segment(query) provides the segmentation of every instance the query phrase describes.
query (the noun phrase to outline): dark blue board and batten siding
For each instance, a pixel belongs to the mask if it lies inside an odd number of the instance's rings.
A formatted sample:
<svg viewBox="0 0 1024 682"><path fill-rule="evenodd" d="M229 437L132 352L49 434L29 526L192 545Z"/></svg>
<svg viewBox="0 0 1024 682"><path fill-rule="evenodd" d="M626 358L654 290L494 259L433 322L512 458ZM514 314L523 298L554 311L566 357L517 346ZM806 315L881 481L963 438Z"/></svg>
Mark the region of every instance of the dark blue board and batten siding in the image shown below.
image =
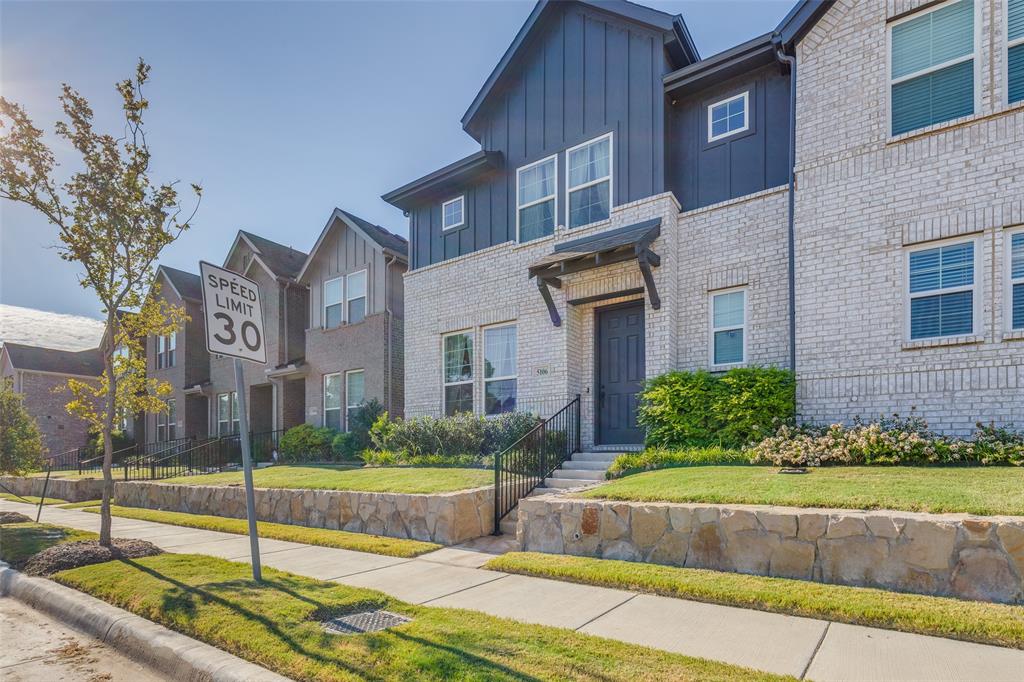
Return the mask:
<svg viewBox="0 0 1024 682"><path fill-rule="evenodd" d="M789 126L789 75L782 73L777 65L766 66L723 83L676 99L668 108L667 187L674 192L684 211L698 208L786 184L788 180ZM751 116L749 130L711 143L707 141L707 109L710 105L745 91L750 92Z"/></svg>
<svg viewBox="0 0 1024 682"><path fill-rule="evenodd" d="M503 152L504 167L489 177L415 208L410 217L413 239L412 268L422 267L516 239L516 168L558 152L558 224L566 224L565 177L565 149L612 131L614 140L613 205L620 205L665 191L665 103L662 78L669 70L662 33L592 9L570 4L564 11L550 18L523 52L524 58L509 70L472 130L486 150ZM441 230L441 202L460 194L466 195L466 223L461 229Z"/></svg>

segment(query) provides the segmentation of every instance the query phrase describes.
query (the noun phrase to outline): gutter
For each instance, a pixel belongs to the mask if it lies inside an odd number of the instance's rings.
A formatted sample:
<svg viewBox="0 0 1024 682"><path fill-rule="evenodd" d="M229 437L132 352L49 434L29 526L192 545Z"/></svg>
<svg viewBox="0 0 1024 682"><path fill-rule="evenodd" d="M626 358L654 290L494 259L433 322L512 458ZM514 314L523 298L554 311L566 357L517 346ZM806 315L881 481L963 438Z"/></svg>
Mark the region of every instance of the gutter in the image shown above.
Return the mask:
<svg viewBox="0 0 1024 682"><path fill-rule="evenodd" d="M392 340L393 313L390 307L390 300L388 294L388 281L389 269L397 260L396 255L389 255L389 260L385 260L384 284L383 289L385 316L386 338L386 372L387 382L385 386L386 393L385 406L389 415L393 415L393 385L394 383L392 373Z"/></svg>
<svg viewBox="0 0 1024 682"><path fill-rule="evenodd" d="M797 62L796 57L785 53L781 35L776 32L771 37L776 59L780 64L788 65L790 72L790 96L789 129L790 138L788 172L789 177L788 202L788 227L787 231L788 251L788 293L789 315L789 363L795 377L796 369L796 324L795 253L795 167L796 145L796 106Z"/></svg>

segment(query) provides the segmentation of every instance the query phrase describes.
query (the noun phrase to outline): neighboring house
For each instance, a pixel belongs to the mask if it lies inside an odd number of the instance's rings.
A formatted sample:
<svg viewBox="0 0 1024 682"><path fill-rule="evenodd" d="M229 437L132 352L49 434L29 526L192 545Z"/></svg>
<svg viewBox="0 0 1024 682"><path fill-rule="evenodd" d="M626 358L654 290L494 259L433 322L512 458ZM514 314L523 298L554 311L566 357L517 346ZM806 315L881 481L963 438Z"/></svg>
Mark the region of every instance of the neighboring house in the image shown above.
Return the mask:
<svg viewBox="0 0 1024 682"><path fill-rule="evenodd" d="M1024 423L1024 343L1024 267L1024 155L1022 94L1022 0L935 2L799 2L775 30L715 56L700 59L682 19L629 2L539 2L461 120L482 150L383 196L410 217L410 270L405 279L407 298L405 384L407 414L468 411L488 415L523 407L548 414L581 393L584 446L636 444L643 439L634 414L643 380L673 369L723 370L757 364L796 368L800 417L820 422L914 410L943 431L965 432L976 419ZM797 99L796 133L790 133L793 94ZM795 192L789 158L796 138Z"/></svg>
<svg viewBox="0 0 1024 682"><path fill-rule="evenodd" d="M306 254L246 231L239 231L222 266L259 283L268 363L243 362L250 432L259 433L286 429L304 422L305 415L305 337L308 320L309 296L307 286L297 283L296 276L306 259ZM203 388L209 403L209 435L223 435L238 432L239 419L233 358L214 355L210 360L210 385Z"/></svg>
<svg viewBox="0 0 1024 682"><path fill-rule="evenodd" d="M87 423L69 415L65 407L72 395L65 388L68 378L95 382L103 371L103 360L99 349L76 351L60 350L7 342L0 348L0 380L12 382L14 391L23 395L25 408L37 422L49 455L57 455L85 445L89 437Z"/></svg>
<svg viewBox="0 0 1024 682"><path fill-rule="evenodd" d="M407 241L342 209L334 209L296 279L309 289L309 324L305 334L305 362L300 366L282 368L303 377L305 385L305 422L347 431L350 410L363 402L376 399L394 416L403 415L403 359L404 309L403 276L407 269Z"/></svg>
<svg viewBox="0 0 1024 682"><path fill-rule="evenodd" d="M205 325L202 304L201 282L198 275L165 266L159 266L155 279L162 299L173 305L182 306L190 318L178 332L165 336L150 336L147 340L147 371L152 377L171 384L173 392L167 399L168 411L146 415L145 433L149 442L164 442L182 438L202 438L208 435L210 368L210 355L206 348Z"/></svg>

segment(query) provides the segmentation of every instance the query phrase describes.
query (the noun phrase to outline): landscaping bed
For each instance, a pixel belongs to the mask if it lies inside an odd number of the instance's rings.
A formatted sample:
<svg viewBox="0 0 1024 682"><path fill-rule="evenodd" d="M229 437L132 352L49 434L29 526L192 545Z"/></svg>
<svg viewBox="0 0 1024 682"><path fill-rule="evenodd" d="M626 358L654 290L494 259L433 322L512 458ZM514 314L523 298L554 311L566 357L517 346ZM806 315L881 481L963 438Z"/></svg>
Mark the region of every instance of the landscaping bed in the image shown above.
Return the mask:
<svg viewBox="0 0 1024 682"><path fill-rule="evenodd" d="M45 524L19 522L8 524L0 524L0 559L17 568L21 566L34 555L46 549L62 543L98 539L97 533Z"/></svg>
<svg viewBox="0 0 1024 682"><path fill-rule="evenodd" d="M430 494L452 492L484 486L493 482L493 472L484 469L432 467L359 467L332 465L280 465L258 469L253 472L254 486L262 488L306 489L415 494ZM191 485L242 485L244 472L234 471L195 476L186 476L164 480L163 483Z"/></svg>
<svg viewBox="0 0 1024 682"><path fill-rule="evenodd" d="M297 680L414 679L477 679L500 680L551 679L585 680L769 680L786 678L549 627L522 624L468 611L412 606L373 591L305 578L266 568L262 585L252 582L248 565L205 556L166 554L134 560L103 563L58 573L55 580ZM380 632L350 636L326 635L318 621L345 614L379 608L413 619L409 622Z"/></svg>
<svg viewBox="0 0 1024 682"><path fill-rule="evenodd" d="M764 466L691 466L656 470L623 477L582 493L588 499L770 505L859 509L885 509L939 513L957 512L985 515L1024 515L1024 467L823 467L810 469L808 474L791 475L779 474L777 468Z"/></svg>
<svg viewBox="0 0 1024 682"><path fill-rule="evenodd" d="M1024 606L982 603L949 598L900 593L870 588L830 585L797 580L757 576L612 560L526 552L513 552L491 560L484 568L493 570L759 610L963 640L1000 646L1024 649Z"/></svg>
<svg viewBox="0 0 1024 682"><path fill-rule="evenodd" d="M413 540L392 538L366 534L265 522L257 522L259 537L400 557L414 557L442 548L438 544ZM248 535L248 521L242 519L125 507L113 505L111 509L112 516L243 535ZM99 513L99 506L86 508L88 512Z"/></svg>

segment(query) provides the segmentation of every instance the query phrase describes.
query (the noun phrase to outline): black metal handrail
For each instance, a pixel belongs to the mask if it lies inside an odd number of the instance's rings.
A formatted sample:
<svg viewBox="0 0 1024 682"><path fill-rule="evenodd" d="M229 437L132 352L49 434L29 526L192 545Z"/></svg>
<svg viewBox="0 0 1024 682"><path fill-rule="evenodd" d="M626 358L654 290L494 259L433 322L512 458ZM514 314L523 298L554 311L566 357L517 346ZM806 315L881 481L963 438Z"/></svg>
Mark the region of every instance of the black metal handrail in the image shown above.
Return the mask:
<svg viewBox="0 0 1024 682"><path fill-rule="evenodd" d="M576 395L567 405L531 430L507 449L495 456L494 465L494 535L500 534L500 521L515 508L520 500L528 495L552 473L580 449L580 396Z"/></svg>
<svg viewBox="0 0 1024 682"><path fill-rule="evenodd" d="M137 459L125 468L125 480L158 480L182 476L219 472L230 466L240 467L242 463L240 434L235 433L211 437L197 443L194 439L185 444L180 443L159 453ZM251 453L254 462L273 461L283 430L250 433Z"/></svg>

